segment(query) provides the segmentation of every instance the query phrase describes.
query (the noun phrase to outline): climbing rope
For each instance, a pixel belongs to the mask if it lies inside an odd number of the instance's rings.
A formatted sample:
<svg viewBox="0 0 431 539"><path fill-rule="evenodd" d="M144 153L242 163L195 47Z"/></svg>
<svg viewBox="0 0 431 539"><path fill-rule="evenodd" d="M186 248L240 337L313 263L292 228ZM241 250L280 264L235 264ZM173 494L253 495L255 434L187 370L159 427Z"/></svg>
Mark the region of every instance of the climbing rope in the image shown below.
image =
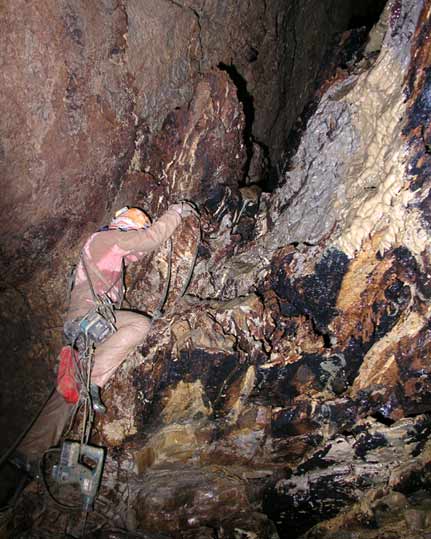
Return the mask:
<svg viewBox="0 0 431 539"><path fill-rule="evenodd" d="M199 249L200 244L202 239L202 231L199 217L198 216L199 222L198 233L198 237L196 243L194 255L190 266L189 271L180 293L179 297L183 297L186 293L189 286L191 282L194 271L196 265Z"/></svg>
<svg viewBox="0 0 431 539"><path fill-rule="evenodd" d="M168 267L166 279L162 294L157 307L154 311L151 317L151 323L159 319L163 316L163 309L166 303L169 293L171 281L172 271L173 247L172 238L169 239L168 256ZM185 295L190 284L196 264L198 255L199 247L202 237L202 232L199 213L195 208L194 216L199 220L198 235L195 250L189 270L186 278L176 301Z"/></svg>
<svg viewBox="0 0 431 539"><path fill-rule="evenodd" d="M79 401L84 408L81 430L81 439L80 441L81 449L84 444L87 444L90 438L91 430L94 419L94 414L92 398L90 388L91 372L94 361L94 346L86 337L85 348L79 355L79 364L76 360L75 356L73 354L73 359L75 367L75 371L77 375L80 387L80 397Z"/></svg>
<svg viewBox="0 0 431 539"><path fill-rule="evenodd" d="M54 504L60 508L72 511L82 511L82 505L70 505L59 501L57 497L53 495L49 487L44 469L44 465L47 454L57 453L61 453L61 448L50 448L44 452L41 458L39 465L39 471L43 486L45 491Z"/></svg>

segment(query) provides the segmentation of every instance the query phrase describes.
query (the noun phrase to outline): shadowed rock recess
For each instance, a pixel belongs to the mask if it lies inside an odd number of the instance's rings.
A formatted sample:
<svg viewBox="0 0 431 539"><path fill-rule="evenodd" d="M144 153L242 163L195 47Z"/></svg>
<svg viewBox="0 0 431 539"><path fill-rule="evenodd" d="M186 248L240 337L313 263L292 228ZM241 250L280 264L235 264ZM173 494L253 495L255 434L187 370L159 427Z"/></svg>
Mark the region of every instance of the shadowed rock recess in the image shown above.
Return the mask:
<svg viewBox="0 0 431 539"><path fill-rule="evenodd" d="M1 426L3 451L15 439L49 391L61 342L68 273L86 237L126 203L142 207L156 217L177 200L192 199L201 209L201 232L194 216L185 220L174 236L171 285L163 317L154 322L150 335L126 360L102 394L109 413L96 419L91 442L107 448L107 459L95 511L87 516L86 538L205 539L423 539L431 537L431 249L431 88L430 63L431 0L390 0L386 2L308 1L85 0L17 0L0 4L1 82L0 158L2 195L0 314L1 322ZM0 536L20 538L80 537L82 514L57 506L39 482L30 483L13 510L0 514ZM157 308L167 278L169 250L166 246L129 269L126 297L129 307L150 314ZM76 488L54 491L58 499L70 505L79 499ZM180 298L197 245L197 262L187 294Z"/></svg>

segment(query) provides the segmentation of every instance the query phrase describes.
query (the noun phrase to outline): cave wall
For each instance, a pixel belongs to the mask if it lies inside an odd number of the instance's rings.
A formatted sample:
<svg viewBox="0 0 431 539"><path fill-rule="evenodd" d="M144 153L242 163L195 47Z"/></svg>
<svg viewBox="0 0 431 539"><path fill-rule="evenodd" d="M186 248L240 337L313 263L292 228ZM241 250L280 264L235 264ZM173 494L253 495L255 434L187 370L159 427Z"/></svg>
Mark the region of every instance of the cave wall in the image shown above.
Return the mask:
<svg viewBox="0 0 431 539"><path fill-rule="evenodd" d="M258 185L243 185L252 146L244 135L266 136L275 154L279 143L274 113L257 118L270 102L282 103L284 93L266 94L270 70L259 80L256 68L273 69L274 54L269 49L266 63L253 39L274 45L284 27L288 70L296 68L291 55L299 39L298 20L309 25L330 15L320 4L270 3L254 6L259 16L255 27L249 11L230 11L228 4L161 3L158 15L144 2L100 4L98 9L116 13L122 33L126 20L129 33L109 49L118 77L125 69L130 112L121 126L129 135L115 169L88 222L56 232L57 243L28 259L27 278L11 267L3 298L9 342L2 367L11 387L1 395L7 401L18 382L29 391L28 378L13 365L14 353L45 372L55 360L45 358L50 345L59 342L66 262L76 256L81 239L114 207L133 200L157 215L175 198L192 195L202 206L202 235L194 277L186 297L179 298L199 236L198 222L190 217L175 234L172 283L164 317L156 322L148 339L132 353L102 394L109 414L96 420L92 441L109 449L96 512L88 517L90 530L108 523L119 531L177 538L292 538L304 533L311 538L376 537L398 533L416 539L429 532L430 442L431 388L429 366L430 339L429 166L429 0L391 0L362 50L333 68L316 93L304 119L297 151L281 164L281 183L273 193L263 193ZM132 307L152 312L157 304L167 275L167 248L130 268L127 299ZM32 527L57 533L80 522L42 499L35 485L27 490L14 522L17 531ZM83 44L76 15L62 18L62 28ZM352 41L358 33L344 32L333 55ZM292 110L307 97L292 89ZM177 31L172 17L190 30L187 39ZM250 102L241 79L255 106L254 123L250 126ZM276 108L285 126L289 126L289 112ZM104 128L100 134L112 144L112 133ZM30 343L20 338L23 330L34 336ZM300 46L311 58L320 51ZM55 253L65 253L63 241L71 247L60 261ZM37 268L50 253L50 267ZM279 69L285 89L291 84ZM160 61L148 61L146 50ZM92 536L110 536L101 529ZM309 65L298 60L298 70Z"/></svg>
<svg viewBox="0 0 431 539"><path fill-rule="evenodd" d="M239 217L228 196L218 202L220 227L207 236L187 298L179 302L173 289L168 318L160 320L150 338L128 361L104 395L111 413L98 422L95 439L113 449L103 490L115 499L109 518L152 533L162 525L167 536L212 537L299 537L380 537L401 532L405 537L418 538L429 532L425 499L430 479L429 264L427 119L429 2L390 2L368 41L374 45L355 63L338 70L319 93L317 108L308 120L296 154L286 165L284 183L271 195L239 189L240 202L251 202ZM193 143L185 149L191 162L197 156ZM128 502L120 492L127 479L130 488ZM192 246L180 249L191 257ZM228 491L236 503L226 504ZM125 394L132 385L137 392Z"/></svg>
<svg viewBox="0 0 431 539"><path fill-rule="evenodd" d="M251 136L269 148L275 160L280 156L284 135L308 98L315 73L332 34L344 26L350 15L347 2L328 1L235 3L227 2L147 2L107 0L90 5L86 2L53 2L46 0L34 5L23 2L3 3L0 10L2 56L1 137L0 156L2 195L0 203L3 219L0 233L2 357L3 407L16 411L17 388L24 388L40 401L46 392L61 339L62 316L66 301L67 276L84 238L107 219L114 204L139 203L157 215L175 197L191 192L193 183L176 191L163 176L163 168L169 161L156 162L158 149L168 135L171 146L176 144L174 131L182 122L185 126L201 91L206 93L204 80L207 74L221 69L231 80L230 88L239 104L244 141L230 147L240 164L217 173L215 165L199 172L205 177L199 202L206 202L206 185L229 185L234 191L243 179L253 151ZM258 159L253 177L260 180L261 163ZM231 194L231 207L240 202L238 193ZM153 204L156 192L163 197ZM29 381L27 375L29 368L34 374ZM21 401L25 409L31 401Z"/></svg>
<svg viewBox="0 0 431 539"><path fill-rule="evenodd" d="M0 233L1 297L0 301L2 373L2 430L12 436L17 434L9 417L24 419L34 395L40 401L47 393L47 385L60 339L68 270L78 251L81 239L98 225L118 188L122 173L127 169L134 140L133 100L128 85L128 73L123 57L127 20L124 10L114 2L60 2L44 1L36 3L19 2L2 2L0 12L2 60L0 105L2 112L0 131L1 145L1 212L4 218Z"/></svg>
<svg viewBox="0 0 431 539"><path fill-rule="evenodd" d="M220 65L229 72L238 88L239 97L246 111L248 134L265 147L275 166L283 151L286 136L314 89L313 85L322 59L334 33L346 27L355 7L348 2L326 1L284 2L279 0L250 2L229 2L189 0L182 2L161 1L156 10L153 3L134 0L127 3L129 27L129 63L136 93L136 113L147 122L153 132L158 129L169 111L188 102L192 94L194 80L201 74Z"/></svg>
<svg viewBox="0 0 431 539"><path fill-rule="evenodd" d="M124 169L134 137L131 96L127 85L127 69L121 58L127 24L125 13L112 2L103 2L90 6L83 2L42 2L35 6L20 1L3 5L1 13L3 61L2 70L2 167L2 213L7 224L2 230L2 273L6 279L16 283L27 279L48 264L57 249L57 257L61 251L55 244L63 242L62 249L75 244L87 222L99 222Z"/></svg>

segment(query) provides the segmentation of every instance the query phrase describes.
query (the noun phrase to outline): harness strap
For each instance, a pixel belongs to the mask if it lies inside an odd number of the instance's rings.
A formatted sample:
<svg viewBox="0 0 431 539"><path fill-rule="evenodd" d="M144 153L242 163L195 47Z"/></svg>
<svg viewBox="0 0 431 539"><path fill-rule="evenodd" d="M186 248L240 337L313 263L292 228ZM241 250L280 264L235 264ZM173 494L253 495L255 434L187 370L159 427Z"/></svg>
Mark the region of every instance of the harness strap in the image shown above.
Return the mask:
<svg viewBox="0 0 431 539"><path fill-rule="evenodd" d="M106 279L103 275L99 270L96 265L93 265L92 270L101 281L106 285L107 289L103 294L108 297L110 291L123 279L124 275L124 259L122 259L122 268L120 273L116 280L109 286L109 284ZM101 301L100 297L95 292L94 287L91 279L89 273L88 267L85 259L86 256L83 250L81 253L81 258L89 286L95 302L98 305ZM124 287L123 287L121 295L116 305L117 308L119 308L123 300L124 294Z"/></svg>
<svg viewBox="0 0 431 539"><path fill-rule="evenodd" d="M70 306L71 296L74 286L76 276L77 266L75 263L70 269L67 276L67 289L66 306L68 307Z"/></svg>
<svg viewBox="0 0 431 539"><path fill-rule="evenodd" d="M101 303L99 298L96 294L89 273L85 259L85 255L83 251L82 251L81 255L81 259L83 264L83 266L87 279L87 281L95 303L97 304ZM105 283L106 285L106 280Z"/></svg>
<svg viewBox="0 0 431 539"><path fill-rule="evenodd" d="M91 279L85 259L85 255L82 251L81 257L89 286L96 306L96 311L111 327L115 332L115 322L114 307L108 295L108 294L111 289L118 281L118 279L114 282L112 286L101 296L96 294ZM87 326L86 333L87 334L91 326ZM92 312L91 308L86 316ZM98 321L93 321L94 324ZM97 269L95 270L99 273ZM83 320L86 318L84 316Z"/></svg>

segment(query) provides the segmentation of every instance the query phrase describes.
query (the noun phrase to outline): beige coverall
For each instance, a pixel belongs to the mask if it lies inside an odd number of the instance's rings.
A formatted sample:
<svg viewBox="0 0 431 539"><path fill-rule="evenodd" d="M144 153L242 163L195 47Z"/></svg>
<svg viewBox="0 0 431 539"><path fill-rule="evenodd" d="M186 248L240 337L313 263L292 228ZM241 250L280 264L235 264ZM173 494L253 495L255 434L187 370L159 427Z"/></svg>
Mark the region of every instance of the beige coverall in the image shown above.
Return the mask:
<svg viewBox="0 0 431 539"><path fill-rule="evenodd" d="M123 266L140 259L146 254L160 247L173 233L181 221L181 217L175 209L169 209L151 227L145 229L122 231L117 229L97 232L91 236L84 246L77 269L76 277L66 321L82 318L94 305L94 300L82 261L84 255L88 273L96 294L107 293L114 304L120 308L124 292L123 275ZM91 375L91 382L103 387L131 351L139 344L143 342L150 328L150 320L143 315L129 311L115 310L117 331L105 341L96 347L93 369ZM40 458L45 450L58 443L71 412L73 405L67 403L58 392L55 391L29 432L18 447L18 451L30 460Z"/></svg>

